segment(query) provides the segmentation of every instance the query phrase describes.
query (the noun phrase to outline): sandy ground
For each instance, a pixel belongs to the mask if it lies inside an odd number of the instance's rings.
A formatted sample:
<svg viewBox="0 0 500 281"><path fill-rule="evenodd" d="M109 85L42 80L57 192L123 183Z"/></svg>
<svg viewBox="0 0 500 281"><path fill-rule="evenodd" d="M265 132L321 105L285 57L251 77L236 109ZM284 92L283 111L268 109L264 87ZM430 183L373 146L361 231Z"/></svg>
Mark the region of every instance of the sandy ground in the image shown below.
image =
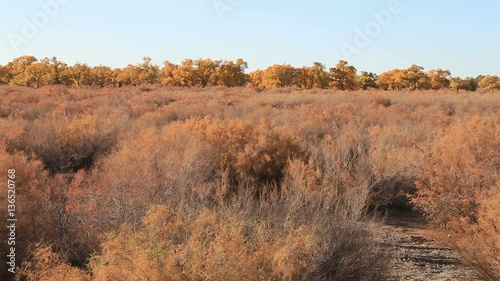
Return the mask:
<svg viewBox="0 0 500 281"><path fill-rule="evenodd" d="M464 266L460 261L460 257L458 253L448 247L445 242L438 241L434 238L437 232L428 225L422 217L410 212L397 212L389 215L385 223L381 227L383 245L389 249L396 251L396 258L392 265L391 280L397 281L404 280L440 281L451 280L460 280L467 281L480 280L477 276L473 268Z"/></svg>

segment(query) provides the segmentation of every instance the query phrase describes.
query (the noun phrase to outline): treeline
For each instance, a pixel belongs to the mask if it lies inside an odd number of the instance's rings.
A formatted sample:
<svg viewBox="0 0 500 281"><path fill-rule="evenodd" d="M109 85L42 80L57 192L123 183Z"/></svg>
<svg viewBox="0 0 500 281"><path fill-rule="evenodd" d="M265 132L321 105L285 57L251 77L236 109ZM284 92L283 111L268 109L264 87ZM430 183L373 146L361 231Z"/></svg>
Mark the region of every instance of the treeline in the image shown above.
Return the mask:
<svg viewBox="0 0 500 281"><path fill-rule="evenodd" d="M92 67L82 63L77 63L72 66L60 61L56 57L39 60L32 56L21 56L4 66L0 66L0 84L6 84L38 88L45 85L56 85L106 87L135 86L160 83L164 85L175 86L226 86L230 87L243 86L247 83L247 76L244 72L248 64L239 58L236 62L219 60L203 59L194 60L188 59L184 60L180 66L166 61L163 68L153 64L150 57L145 57L142 63L134 65L130 64L124 68L112 68L101 65Z"/></svg>
<svg viewBox="0 0 500 281"><path fill-rule="evenodd" d="M39 60L32 56L22 56L15 59L4 66L0 66L0 84L5 84L38 88L47 85L56 85L106 87L136 86L150 84L161 84L166 86L189 87L199 87L216 86L237 87L241 86L265 88L298 87L304 89L311 89L366 90L371 88L385 90L433 90L450 89L470 91L482 90L489 91L500 89L500 77L492 75L462 78L452 76L450 70L436 69L425 71L421 66L413 65L405 69L395 69L379 74L363 71L359 73L355 67L342 60L333 67L328 69L324 64L315 61L312 66L297 68L288 64L270 66L264 70L257 70L247 74L248 63L241 59L234 61L203 59L185 59L180 65L165 61L163 67L153 64L150 57L145 57L142 63L114 69L101 65L92 67L80 62L71 66L53 57Z"/></svg>

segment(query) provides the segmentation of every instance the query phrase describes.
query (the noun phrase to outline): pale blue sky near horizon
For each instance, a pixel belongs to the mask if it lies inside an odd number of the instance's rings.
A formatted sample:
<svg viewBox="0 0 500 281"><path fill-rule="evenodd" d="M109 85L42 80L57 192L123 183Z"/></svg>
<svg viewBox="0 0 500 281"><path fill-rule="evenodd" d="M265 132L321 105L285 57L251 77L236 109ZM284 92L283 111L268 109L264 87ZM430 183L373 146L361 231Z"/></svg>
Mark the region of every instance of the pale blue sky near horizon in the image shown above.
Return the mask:
<svg viewBox="0 0 500 281"><path fill-rule="evenodd" d="M33 55L39 58L56 56L67 64L82 63L120 67L141 62L143 57L150 56L156 64L162 65L165 60L178 63L187 58L204 58L234 60L241 57L249 63L249 71L275 64L289 63L296 67L309 66L316 61L324 63L328 68L334 66L338 60L346 60L357 69L379 73L396 68L406 68L413 64L421 65L427 70L435 68L449 69L453 76L476 76L480 74L500 75L500 0L461 1L443 0L380 0L364 1L360 0L344 1L324 0L300 1L226 0L144 1L92 0L26 0L22 1L2 1L0 9L0 65L4 65L16 57L23 55ZM400 2L401 12L391 15L390 21L382 26L377 22L372 13L388 9L390 1ZM372 28L365 47L354 43L356 35L367 28ZM40 3L46 3L65 2L59 6L52 15L48 15ZM341 48L347 44L356 47L360 51L347 57ZM37 31L25 36L27 21L35 25ZM12 44L12 38L26 38L22 41ZM217 11L216 6L227 11Z"/></svg>

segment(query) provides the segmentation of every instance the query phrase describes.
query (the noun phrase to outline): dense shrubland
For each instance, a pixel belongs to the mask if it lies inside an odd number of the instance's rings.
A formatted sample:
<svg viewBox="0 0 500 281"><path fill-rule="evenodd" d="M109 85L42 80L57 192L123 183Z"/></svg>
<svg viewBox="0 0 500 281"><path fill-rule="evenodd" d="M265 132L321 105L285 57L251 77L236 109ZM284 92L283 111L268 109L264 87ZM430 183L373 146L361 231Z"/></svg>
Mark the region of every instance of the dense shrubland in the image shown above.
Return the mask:
<svg viewBox="0 0 500 281"><path fill-rule="evenodd" d="M17 251L21 267L17 277L34 280L386 280L391 253L381 249L377 231L372 224L373 215L395 208L417 208L423 210L430 220L443 228L443 234L485 278L498 279L499 224L500 100L498 93L408 92L305 90L286 88L271 90L217 87L204 89L164 88L153 86L89 89L46 86L36 90L23 87L0 86L0 170L17 169L18 240ZM5 203L7 193L3 185L0 199Z"/></svg>
<svg viewBox="0 0 500 281"><path fill-rule="evenodd" d="M433 221L442 226L449 236L448 239L459 249L466 260L480 270L481 275L487 280L500 280L500 274L500 206L500 115L496 114L493 118L476 117L453 124L443 133L442 137L432 143L424 157L427 164L422 166L422 175L417 184L418 191L413 201L426 212Z"/></svg>

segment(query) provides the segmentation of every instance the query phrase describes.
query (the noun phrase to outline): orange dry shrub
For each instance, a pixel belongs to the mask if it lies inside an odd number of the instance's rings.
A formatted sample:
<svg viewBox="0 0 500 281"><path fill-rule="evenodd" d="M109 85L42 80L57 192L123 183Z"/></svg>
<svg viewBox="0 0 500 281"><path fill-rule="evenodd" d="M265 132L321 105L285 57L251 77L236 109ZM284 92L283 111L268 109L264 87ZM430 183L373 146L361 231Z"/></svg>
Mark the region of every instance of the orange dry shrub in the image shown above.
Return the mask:
<svg viewBox="0 0 500 281"><path fill-rule="evenodd" d="M372 105L378 106L389 107L392 105L392 102L390 98L387 98L380 95L378 95L370 98L369 101Z"/></svg>
<svg viewBox="0 0 500 281"><path fill-rule="evenodd" d="M64 248L66 228L65 224L66 216L64 209L64 178L60 177L50 177L43 167L42 163L37 160L31 160L24 154L19 152L12 154L7 153L0 145L0 170L5 172L6 176L8 170L15 169L15 178L13 179L15 183L15 215L18 220L16 223L16 259L19 263L27 258L26 249L31 242L46 241L50 243L58 241L60 248ZM0 189L0 201L7 202L7 196L13 194L7 192L8 186L6 180ZM7 208L5 208L0 217L4 222L7 218ZM3 237L7 237L7 228L3 227L0 231ZM3 253L7 253L7 243L2 243L1 249ZM4 276L6 272L2 271L0 277ZM2 262L7 257L3 255ZM1 270L7 270L6 265Z"/></svg>
<svg viewBox="0 0 500 281"><path fill-rule="evenodd" d="M273 244L275 237L268 237L268 230L258 224L249 223L245 224L233 215L222 211L216 212L204 209L190 225L190 235L184 245L180 258L181 267L189 280L208 280L212 279L219 280L267 280L273 277L270 261L272 254L275 250Z"/></svg>
<svg viewBox="0 0 500 281"><path fill-rule="evenodd" d="M432 220L443 227L450 234L450 242L456 246L463 254L465 260L475 266L486 280L498 280L500 276L500 259L498 254L500 250L500 234L498 210L498 201L493 200L498 198L500 177L500 123L497 116L490 119L475 117L464 124L456 124L451 126L443 136L430 145L421 173L421 179L417 183L418 192L413 202L423 209Z"/></svg>
<svg viewBox="0 0 500 281"><path fill-rule="evenodd" d="M272 262L274 274L276 274L279 280L307 280L314 270L314 265L318 263L317 259L320 254L318 241L316 241L317 237L305 226L301 226L287 235L281 242L276 252L274 253Z"/></svg>
<svg viewBox="0 0 500 281"><path fill-rule="evenodd" d="M187 121L182 125L191 128L193 135L198 134L204 142L208 143L212 148L217 156L217 162L219 173L228 172L230 179L234 182L238 182L246 178L255 183L278 182L282 177L288 159L296 157L303 157L304 152L297 139L288 134L278 131L270 124L263 121L257 125L251 124L247 122L238 120L234 121L222 121L207 117L203 119L192 119Z"/></svg>
<svg viewBox="0 0 500 281"><path fill-rule="evenodd" d="M64 250L64 254L73 265L82 266L94 251L98 250L99 242L97 238L102 234L103 229L99 227L100 219L103 214L99 214L102 210L98 207L102 202L99 197L100 195L98 185L98 169L94 169L87 171L82 169L72 176L72 178L65 187L65 212L67 215L66 223L67 227L66 238L68 242Z"/></svg>
<svg viewBox="0 0 500 281"><path fill-rule="evenodd" d="M287 131L296 131L304 139L312 160L312 165L316 170L323 166L330 169L334 175L330 181L334 187L338 181L342 182L341 186L360 186L365 185L368 192L367 202L362 203L375 208L384 208L396 205L408 206L407 193L411 193L414 189L415 169L420 163L419 151L415 148L420 140L424 126L409 127L398 119L399 114L408 114L406 109L401 113L391 111L399 105L394 105L388 108L376 105L361 106L354 104L349 103L331 107L325 107L320 105L306 106L300 109L304 117L297 121L295 125L287 124ZM294 113L289 113L289 120L293 120ZM325 162L325 155L330 159L331 163Z"/></svg>
<svg viewBox="0 0 500 281"><path fill-rule="evenodd" d="M341 281L356 280L385 280L387 261L386 255L377 249L373 238L364 225L344 223L327 224L327 229L321 224L305 224L295 227L288 227L288 231L278 231L281 227L271 226L271 222L245 221L228 211L203 210L198 213L182 217L170 207L163 205L151 207L139 226L134 228L127 223L118 231L102 236L101 251L93 256L88 264L89 276L67 265L66 261L43 247L34 251L36 257L30 262L24 264L21 277L28 277L36 280L57 273L63 276L72 276L76 280L232 280L337 280ZM53 259L43 258L50 255Z"/></svg>
<svg viewBox="0 0 500 281"><path fill-rule="evenodd" d="M368 132L370 139L369 157L370 169L372 176L372 188L370 192L369 204L378 207L405 207L409 208L410 205L408 196L415 192L415 187L414 183L417 173L417 169L421 164L421 152L415 147L418 142L416 133L412 130L393 125L385 126L372 126Z"/></svg>
<svg viewBox="0 0 500 281"><path fill-rule="evenodd" d="M310 159L304 169L309 176L305 185L293 177L288 179L301 189L307 186L310 190L308 196L307 191L304 196L308 197L314 194L318 194L322 205L335 211L336 215L348 221L357 221L363 217L369 204L377 205L383 205L383 200L376 201L377 197L373 193L375 187L391 176L387 170L377 166L378 162L374 161L370 145L370 138L363 128L358 128L350 124L344 126L343 130L336 136L326 135L322 141L310 148ZM390 191L378 191L389 197ZM297 163L290 167L297 169ZM289 171L292 176L296 171Z"/></svg>
<svg viewBox="0 0 500 281"><path fill-rule="evenodd" d="M79 281L89 281L93 279L90 276L81 270L68 264L65 258L61 255L54 252L51 247L40 243L37 243L32 246L33 258L29 261L25 262L15 278L18 280L28 280L51 281L56 280Z"/></svg>
<svg viewBox="0 0 500 281"><path fill-rule="evenodd" d="M356 221L362 218L365 212L371 188L371 174L368 159L368 139L360 129L350 128L345 130L336 138L327 137L318 147L316 152L312 152L316 167L322 172L322 185L329 195L324 198L325 205L334 209L336 214L349 221Z"/></svg>
<svg viewBox="0 0 500 281"><path fill-rule="evenodd" d="M167 204L178 208L195 209L195 206L203 204L210 191L203 191L210 188L210 183L213 177L215 164L215 157L210 147L191 134L181 130L171 130L166 128L164 132L159 132L153 129L145 130L131 135L130 139L123 139L115 152L101 160L93 172L94 182L89 183L90 190L85 187L73 195L76 211L82 214L88 221L92 223L91 227L96 229L94 233L111 231L120 227L126 221L134 227L138 224L148 208L152 205L160 205ZM97 207L85 216L85 206L90 203L79 204L78 198L92 198L92 203Z"/></svg>
<svg viewBox="0 0 500 281"><path fill-rule="evenodd" d="M44 162L46 168L54 173L77 171L78 169L91 167L94 163L97 157L105 153L111 149L116 142L116 135L117 131L110 122L111 120L91 114L86 114L70 120L66 119L61 119L37 120L27 126L23 133L16 138L10 139L7 143L7 148L9 152L18 151L23 151L29 154L34 154Z"/></svg>
<svg viewBox="0 0 500 281"><path fill-rule="evenodd" d="M427 164L422 167L422 180L418 182L418 195L414 200L428 213L431 218L441 224L445 225L451 220L457 217L465 218L472 223L476 222L478 209L477 200L479 196L493 187L496 183L500 166L500 126L492 120L486 120L476 117L464 124L457 124L448 129L444 136L431 145L425 159Z"/></svg>
<svg viewBox="0 0 500 281"><path fill-rule="evenodd" d="M95 213L100 215L96 224L101 226L106 231L116 228L125 222L136 225L150 205L166 204L190 211L196 206L216 203L221 204L243 192L258 195L262 184L273 181L278 184L289 158L301 155L302 149L295 139L285 134L278 132L264 122L257 126L239 121L223 121L206 118L173 123L164 127L161 132L151 129L142 131L122 140L117 151L100 161L96 173L98 179L94 185L96 190L88 193L97 193L100 201ZM84 193L76 197L85 197Z"/></svg>
<svg viewBox="0 0 500 281"><path fill-rule="evenodd" d="M303 225L291 228L284 232L278 232L259 222L243 221L230 212L222 211L204 210L193 216L193 219L183 218L167 206L155 206L150 209L141 226L135 230L127 224L119 232L107 235L102 244L102 252L92 257L89 267L95 280L264 280L383 280L385 265L385 255L375 250L372 237L356 225L338 224L336 229L330 229L333 234L326 237L319 235L314 225ZM325 246L324 241L332 242L331 247Z"/></svg>
<svg viewBox="0 0 500 281"><path fill-rule="evenodd" d="M176 266L175 254L178 246L184 237L183 235L184 227L182 219L172 212L165 206L156 206L151 208L148 214L143 220L141 227L137 229L126 224L118 232L108 234L104 237L100 253L91 258L89 265L92 271L95 280L178 280L181 276L177 270L175 270Z"/></svg>
<svg viewBox="0 0 500 281"><path fill-rule="evenodd" d="M349 178L347 170L339 165L342 161L323 147L325 155L319 156L326 160L317 166L312 160L308 165L297 159L289 163L283 183L281 196L277 202L273 201L271 209L283 216L285 230L277 230L282 235L289 233L286 239L282 238L283 246L274 257L275 267L281 278L291 280L383 280L387 277L388 253L381 249L373 233L370 223L359 221L366 220L365 209L370 187L363 179L353 182L342 178ZM298 271L289 272L288 267L303 268ZM287 262L281 263L283 257L295 257ZM364 165L359 163L354 165L353 172ZM295 241L289 241L289 237L295 237ZM313 153L313 157L319 157ZM313 228L314 232L308 230Z"/></svg>
<svg viewBox="0 0 500 281"><path fill-rule="evenodd" d="M305 280L327 281L331 280L342 281L358 280L363 281L378 281L389 280L388 275L390 263L390 253L379 245L378 239L375 235L377 226L366 223L360 223L344 221L338 221L333 224L324 219L316 222L318 228L322 223L329 227L322 227L323 231L318 233L316 237L321 239L321 252L323 253L320 260L315 262L314 272Z"/></svg>
<svg viewBox="0 0 500 281"><path fill-rule="evenodd" d="M453 243L460 251L466 262L474 266L478 271L484 280L500 280L500 258L498 254L500 250L500 185L498 182L495 187L481 196L478 200L479 209L477 217L477 223L472 225L466 221L462 220L453 221L449 227L457 232L456 236L451 237Z"/></svg>
<svg viewBox="0 0 500 281"><path fill-rule="evenodd" d="M125 225L119 233L107 235L102 245L102 253L91 258L90 267L95 280L250 280L277 280L273 276L270 260L273 250L272 245L266 243L266 234L262 228L256 227L252 233L245 233L243 226L234 216L224 213L205 210L198 214L195 219L191 221L180 218L177 214L165 206L155 206L150 209L139 231Z"/></svg>

